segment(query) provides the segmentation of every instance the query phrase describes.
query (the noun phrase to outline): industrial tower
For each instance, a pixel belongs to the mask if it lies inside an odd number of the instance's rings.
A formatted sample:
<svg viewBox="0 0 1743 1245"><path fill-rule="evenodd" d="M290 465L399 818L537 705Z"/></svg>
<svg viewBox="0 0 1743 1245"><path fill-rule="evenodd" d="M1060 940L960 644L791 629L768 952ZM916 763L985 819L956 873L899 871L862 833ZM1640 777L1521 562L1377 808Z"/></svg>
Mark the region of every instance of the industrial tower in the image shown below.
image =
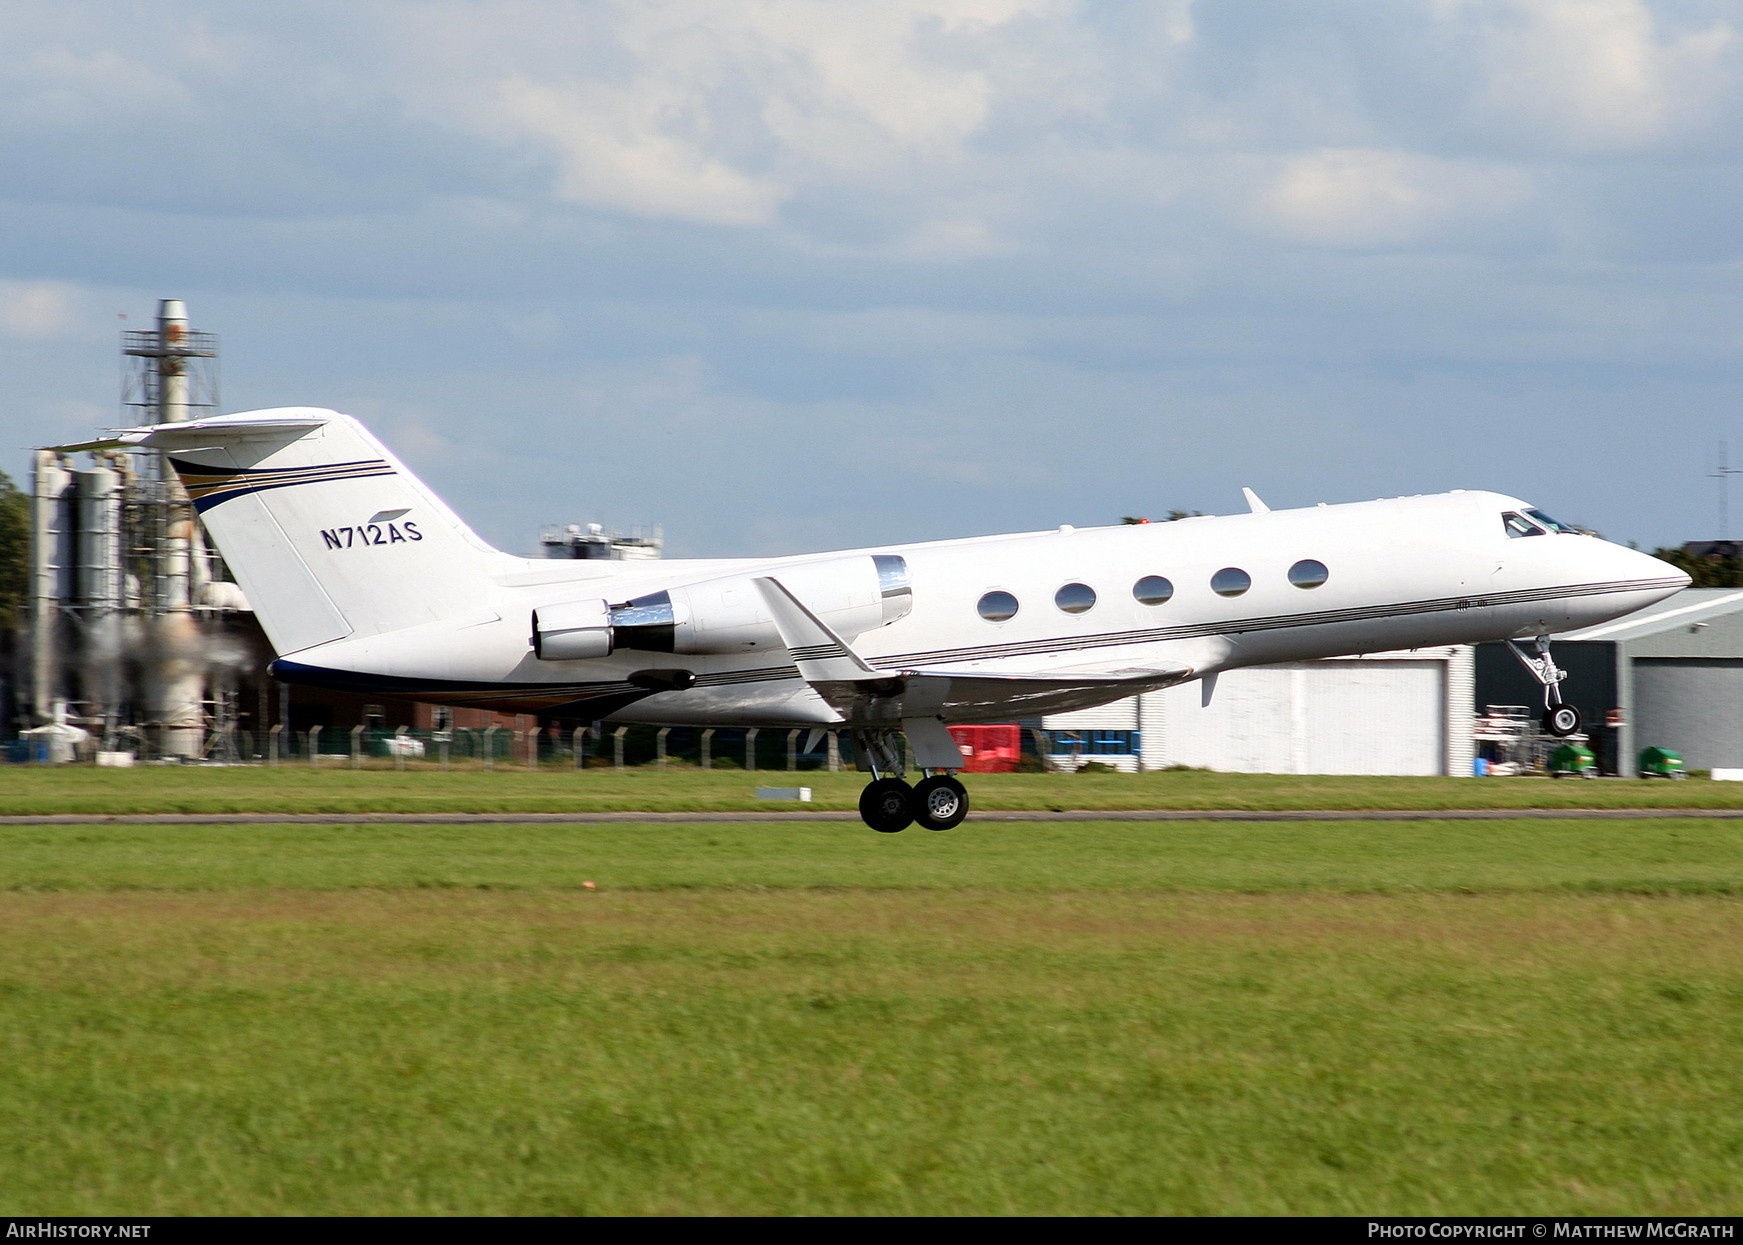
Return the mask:
<svg viewBox="0 0 1743 1245"><path fill-rule="evenodd" d="M250 660L244 647L224 634L222 616L247 607L207 545L184 490L161 454L154 451L96 451L81 469L67 453L38 451L34 464L28 715L57 748L87 739L99 751L160 759L235 758L234 722L237 678ZM212 334L190 331L181 300L161 300L156 329L123 333L123 403L138 423L180 422L217 405L217 341Z"/></svg>

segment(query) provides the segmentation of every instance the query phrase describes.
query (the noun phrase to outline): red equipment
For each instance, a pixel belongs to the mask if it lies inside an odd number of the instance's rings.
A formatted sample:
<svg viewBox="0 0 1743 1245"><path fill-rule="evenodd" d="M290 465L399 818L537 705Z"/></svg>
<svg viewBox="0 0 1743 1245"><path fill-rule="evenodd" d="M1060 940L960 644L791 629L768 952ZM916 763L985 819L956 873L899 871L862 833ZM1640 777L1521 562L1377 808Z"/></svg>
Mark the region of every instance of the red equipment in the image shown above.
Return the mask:
<svg viewBox="0 0 1743 1245"><path fill-rule="evenodd" d="M952 726L947 729L964 754L963 771L967 773L1007 773L1015 771L1021 754L1021 729L1015 724Z"/></svg>

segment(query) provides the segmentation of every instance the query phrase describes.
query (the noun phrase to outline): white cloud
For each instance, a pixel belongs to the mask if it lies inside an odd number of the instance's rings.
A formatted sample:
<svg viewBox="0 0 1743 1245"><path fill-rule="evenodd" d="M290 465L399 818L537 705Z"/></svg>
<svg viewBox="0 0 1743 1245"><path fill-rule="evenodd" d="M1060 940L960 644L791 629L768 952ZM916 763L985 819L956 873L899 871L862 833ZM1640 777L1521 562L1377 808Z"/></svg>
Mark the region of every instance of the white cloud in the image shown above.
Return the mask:
<svg viewBox="0 0 1743 1245"><path fill-rule="evenodd" d="M572 203L618 209L645 216L730 225L767 224L785 192L778 184L745 174L707 152L701 140L672 132L672 121L699 121L699 102L667 84L650 84L649 89L629 90L592 85L564 88L544 86L522 79L510 79L500 85L498 116L553 148L559 164L558 196Z"/></svg>
<svg viewBox="0 0 1743 1245"><path fill-rule="evenodd" d="M71 335L83 329L82 310L76 306L77 289L63 282L34 282L0 281L0 333L16 338L45 339Z"/></svg>
<svg viewBox="0 0 1743 1245"><path fill-rule="evenodd" d="M1442 5L1444 13L1478 19L1488 77L1475 98L1477 107L1524 136L1562 142L1581 150L1635 149L1708 123L1735 89L1741 47L1736 29L1724 20L1674 36L1664 34L1655 7L1644 0L1515 0L1508 4L1456 2Z"/></svg>
<svg viewBox="0 0 1743 1245"><path fill-rule="evenodd" d="M522 3L501 12L448 4L409 14L410 52L433 70L402 82L416 111L439 121L545 153L556 163L555 193L563 201L649 217L743 226L770 224L788 200L807 189L875 186L882 191L961 164L968 145L985 130L1002 93L1020 87L1039 59L1033 26L1066 23L1071 10L1060 0L895 0L875 5L820 5L804 0L722 5L712 0L638 0L634 3L583 5ZM958 240L945 249L959 251L967 235L952 221Z"/></svg>
<svg viewBox="0 0 1743 1245"><path fill-rule="evenodd" d="M1324 246L1392 248L1420 242L1436 231L1467 220L1488 218L1514 208L1530 194L1530 178L1519 170L1500 165L1438 160L1401 151L1366 149L1323 149L1287 157L1275 178L1259 195L1259 218L1285 236L1301 242Z"/></svg>
<svg viewBox="0 0 1743 1245"><path fill-rule="evenodd" d="M113 125L119 119L134 120L154 114L161 117L179 116L190 100L189 90L172 74L109 48L81 49L49 47L36 52L13 66L0 82L9 79L0 113L8 122L60 129L102 123Z"/></svg>

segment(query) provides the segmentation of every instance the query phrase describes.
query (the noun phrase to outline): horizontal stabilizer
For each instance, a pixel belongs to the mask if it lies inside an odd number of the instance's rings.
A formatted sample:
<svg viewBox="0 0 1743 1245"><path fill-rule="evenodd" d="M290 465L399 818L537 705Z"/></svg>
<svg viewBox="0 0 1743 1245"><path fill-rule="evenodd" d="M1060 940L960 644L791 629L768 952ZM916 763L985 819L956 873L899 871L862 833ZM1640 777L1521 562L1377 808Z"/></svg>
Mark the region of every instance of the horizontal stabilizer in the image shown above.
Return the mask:
<svg viewBox="0 0 1743 1245"><path fill-rule="evenodd" d="M262 418L227 416L206 419L111 430L107 437L91 441L40 448L53 452L78 452L106 449L138 447L188 449L192 444L215 445L231 439L308 432L329 423L330 417L307 416Z"/></svg>

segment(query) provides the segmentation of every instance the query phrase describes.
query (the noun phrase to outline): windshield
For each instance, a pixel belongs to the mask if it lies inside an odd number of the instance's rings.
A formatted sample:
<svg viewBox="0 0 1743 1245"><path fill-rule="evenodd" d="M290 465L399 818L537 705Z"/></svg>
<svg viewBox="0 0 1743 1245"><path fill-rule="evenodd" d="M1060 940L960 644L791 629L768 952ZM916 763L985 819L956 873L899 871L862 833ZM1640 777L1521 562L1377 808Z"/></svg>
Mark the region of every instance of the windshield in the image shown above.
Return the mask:
<svg viewBox="0 0 1743 1245"><path fill-rule="evenodd" d="M1509 538L1516 538L1538 536L1545 534L1545 530L1518 513L1512 512L1504 512L1503 517L1504 527Z"/></svg>
<svg viewBox="0 0 1743 1245"><path fill-rule="evenodd" d="M1552 532L1571 534L1582 534L1582 529L1561 522L1536 509L1529 509L1524 512L1527 516Z"/></svg>

